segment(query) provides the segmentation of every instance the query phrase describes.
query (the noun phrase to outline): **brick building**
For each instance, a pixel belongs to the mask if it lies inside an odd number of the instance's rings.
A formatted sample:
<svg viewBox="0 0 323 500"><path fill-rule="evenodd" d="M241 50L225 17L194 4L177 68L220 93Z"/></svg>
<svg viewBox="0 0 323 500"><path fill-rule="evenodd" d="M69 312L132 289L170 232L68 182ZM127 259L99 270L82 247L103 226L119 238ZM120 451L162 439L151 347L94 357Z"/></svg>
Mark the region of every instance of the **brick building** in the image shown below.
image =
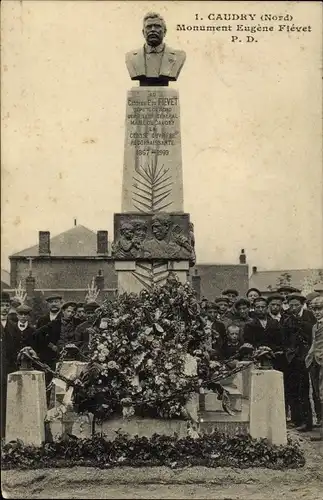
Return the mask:
<svg viewBox="0 0 323 500"><path fill-rule="evenodd" d="M107 231L100 231L96 233L81 225L76 225L69 230L51 238L49 231L39 231L39 244L9 256L11 269L10 278L10 285L12 289L18 286L20 281L26 286L28 295L32 294L32 288L42 293L45 297L54 293L61 293L65 300L76 299L80 301L84 299L91 281L95 279L97 287L101 290L100 295L114 295L117 283Z"/></svg>
<svg viewBox="0 0 323 500"><path fill-rule="evenodd" d="M88 287L93 279L100 290L99 301L106 295L113 297L117 288L117 276L115 272L107 230L95 232L81 225L76 225L72 228L52 238L48 231L40 231L38 244L9 256L11 269L10 278L10 289L16 288L20 282L25 286L29 297L41 295L45 297L54 293L60 293L67 300L75 299L80 301L84 300ZM242 295L248 290L248 268L244 251L242 251L239 260L239 264L198 264L190 271L192 283L200 297L211 299L220 294L224 288L235 287Z"/></svg>

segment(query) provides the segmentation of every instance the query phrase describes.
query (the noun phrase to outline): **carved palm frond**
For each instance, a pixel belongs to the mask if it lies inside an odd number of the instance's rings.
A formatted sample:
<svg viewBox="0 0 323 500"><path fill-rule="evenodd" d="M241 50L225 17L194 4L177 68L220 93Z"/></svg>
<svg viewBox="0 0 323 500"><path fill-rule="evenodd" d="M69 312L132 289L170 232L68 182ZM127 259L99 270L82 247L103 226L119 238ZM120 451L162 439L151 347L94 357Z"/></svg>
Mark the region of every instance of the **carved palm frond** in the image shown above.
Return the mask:
<svg viewBox="0 0 323 500"><path fill-rule="evenodd" d="M132 272L133 276L143 285L145 289L151 290L155 284L161 286L165 283L169 273L166 263L162 261L156 261L152 263L143 263L137 262L136 267L136 271Z"/></svg>
<svg viewBox="0 0 323 500"><path fill-rule="evenodd" d="M158 166L158 158L156 154L149 157L147 165L138 167L136 174L133 178L133 200L135 208L142 212L159 212L171 205L171 201L167 200L171 193L172 182L171 175L168 174L170 168L165 168L164 165Z"/></svg>

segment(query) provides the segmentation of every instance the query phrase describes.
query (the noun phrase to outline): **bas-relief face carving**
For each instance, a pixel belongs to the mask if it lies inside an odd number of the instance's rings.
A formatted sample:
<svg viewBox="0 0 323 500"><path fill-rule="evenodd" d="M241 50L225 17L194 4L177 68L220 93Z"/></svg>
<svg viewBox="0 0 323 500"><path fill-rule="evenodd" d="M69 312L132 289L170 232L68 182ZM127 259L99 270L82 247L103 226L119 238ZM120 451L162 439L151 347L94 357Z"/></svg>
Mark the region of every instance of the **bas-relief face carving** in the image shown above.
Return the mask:
<svg viewBox="0 0 323 500"><path fill-rule="evenodd" d="M121 225L120 232L123 237L128 240L131 240L133 237L134 233L134 229L132 225L128 223L125 223Z"/></svg>
<svg viewBox="0 0 323 500"><path fill-rule="evenodd" d="M149 17L144 20L144 26L142 31L147 44L154 47L160 45L162 42L166 32L166 28L165 25L161 19L157 17Z"/></svg>
<svg viewBox="0 0 323 500"><path fill-rule="evenodd" d="M148 228L147 223L143 221L134 221L134 237L138 240L142 242L143 241L146 239Z"/></svg>
<svg viewBox="0 0 323 500"><path fill-rule="evenodd" d="M170 221L171 220L167 219L156 218L152 223L152 232L156 239L160 241L166 238L170 225Z"/></svg>

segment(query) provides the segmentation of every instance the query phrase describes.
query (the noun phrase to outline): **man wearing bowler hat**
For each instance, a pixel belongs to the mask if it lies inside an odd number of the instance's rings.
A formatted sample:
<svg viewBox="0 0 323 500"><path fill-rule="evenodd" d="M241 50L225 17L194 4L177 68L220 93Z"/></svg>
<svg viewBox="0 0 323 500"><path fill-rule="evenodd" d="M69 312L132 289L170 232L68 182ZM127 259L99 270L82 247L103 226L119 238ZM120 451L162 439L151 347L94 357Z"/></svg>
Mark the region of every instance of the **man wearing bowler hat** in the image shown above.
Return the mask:
<svg viewBox="0 0 323 500"><path fill-rule="evenodd" d="M36 327L38 329L57 319L60 315L60 311L62 303L62 297L63 296L55 294L57 295L52 295L48 297L45 299L47 303L49 309L48 313L40 317L37 322Z"/></svg>

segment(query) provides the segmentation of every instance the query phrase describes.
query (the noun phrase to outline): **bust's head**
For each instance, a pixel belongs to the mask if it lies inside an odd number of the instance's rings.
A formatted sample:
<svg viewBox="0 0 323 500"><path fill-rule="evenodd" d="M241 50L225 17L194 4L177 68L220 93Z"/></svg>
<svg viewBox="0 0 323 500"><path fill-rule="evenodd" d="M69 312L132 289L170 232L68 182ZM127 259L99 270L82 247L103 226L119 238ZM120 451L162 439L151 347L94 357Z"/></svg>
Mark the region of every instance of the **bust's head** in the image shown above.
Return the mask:
<svg viewBox="0 0 323 500"><path fill-rule="evenodd" d="M143 28L142 32L147 44L154 47L161 44L166 33L166 25L164 19L157 13L153 12L149 12L144 16L143 23Z"/></svg>

